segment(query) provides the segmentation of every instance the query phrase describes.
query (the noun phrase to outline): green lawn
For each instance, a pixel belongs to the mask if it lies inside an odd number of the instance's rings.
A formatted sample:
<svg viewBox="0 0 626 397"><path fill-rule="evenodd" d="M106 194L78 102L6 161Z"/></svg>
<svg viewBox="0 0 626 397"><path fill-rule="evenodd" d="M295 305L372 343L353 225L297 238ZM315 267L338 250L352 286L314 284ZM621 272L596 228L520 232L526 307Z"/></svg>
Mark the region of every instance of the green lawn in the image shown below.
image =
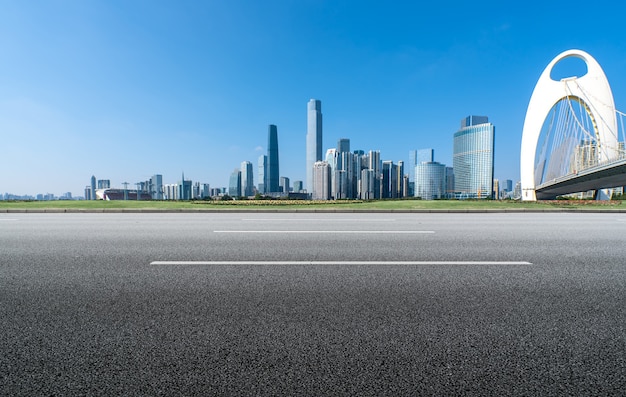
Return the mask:
<svg viewBox="0 0 626 397"><path fill-rule="evenodd" d="M621 201L565 201L535 202L500 201L478 200L443 200L437 201L403 200L353 201L328 201L324 202L281 200L244 200L242 201L131 201L0 201L0 210L75 210L79 211L120 210L162 210L166 211L187 210L279 210L347 210L380 211L393 210L397 211L408 210L436 210L440 211L487 210L567 210L572 209L599 210L626 210Z"/></svg>

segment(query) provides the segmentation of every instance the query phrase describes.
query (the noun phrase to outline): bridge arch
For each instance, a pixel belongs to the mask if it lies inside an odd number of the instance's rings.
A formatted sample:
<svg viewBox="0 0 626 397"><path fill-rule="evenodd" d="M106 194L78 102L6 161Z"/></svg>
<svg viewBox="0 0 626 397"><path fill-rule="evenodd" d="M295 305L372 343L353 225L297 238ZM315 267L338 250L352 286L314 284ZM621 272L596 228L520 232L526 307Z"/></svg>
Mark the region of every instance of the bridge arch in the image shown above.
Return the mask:
<svg viewBox="0 0 626 397"><path fill-rule="evenodd" d="M561 53L550 62L541 75L533 91L526 114L522 136L520 164L520 172L522 192L522 200L536 200L535 183L535 160L538 142L543 125L551 110L560 100L570 100L574 98L584 106L590 117L594 122L593 128L599 144L604 148L599 154L599 161L609 160L616 158L618 154L617 122L613 97L607 78L597 61L587 53L581 50L573 49ZM562 60L573 57L583 60L587 67L587 72L584 76L567 78L557 81L550 78L553 67Z"/></svg>

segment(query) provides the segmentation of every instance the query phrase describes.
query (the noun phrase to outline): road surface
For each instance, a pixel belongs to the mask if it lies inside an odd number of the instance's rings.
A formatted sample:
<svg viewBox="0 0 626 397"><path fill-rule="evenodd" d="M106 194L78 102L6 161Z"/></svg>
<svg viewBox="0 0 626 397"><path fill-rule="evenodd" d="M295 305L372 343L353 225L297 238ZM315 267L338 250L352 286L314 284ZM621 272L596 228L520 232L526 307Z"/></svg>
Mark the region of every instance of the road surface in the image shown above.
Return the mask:
<svg viewBox="0 0 626 397"><path fill-rule="evenodd" d="M626 385L626 214L592 213L445 214L307 214L287 213L161 214L0 214L0 395L43 396L102 395L357 395L361 396L444 395L623 395Z"/></svg>

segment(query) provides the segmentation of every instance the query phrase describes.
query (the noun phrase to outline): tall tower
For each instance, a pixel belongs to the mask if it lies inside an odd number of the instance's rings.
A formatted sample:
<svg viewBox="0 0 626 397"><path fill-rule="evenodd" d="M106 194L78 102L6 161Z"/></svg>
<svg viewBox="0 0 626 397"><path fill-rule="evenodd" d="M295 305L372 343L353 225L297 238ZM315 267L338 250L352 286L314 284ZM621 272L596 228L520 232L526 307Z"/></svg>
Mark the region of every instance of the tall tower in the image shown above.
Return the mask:
<svg viewBox="0 0 626 397"><path fill-rule="evenodd" d="M179 186L179 195L178 199L181 200L191 200L192 198L192 180L185 180L184 175L184 171L182 174L182 179Z"/></svg>
<svg viewBox="0 0 626 397"><path fill-rule="evenodd" d="M258 160L258 192L262 194L267 192L267 186L268 188L267 179L268 158L267 155L261 155Z"/></svg>
<svg viewBox="0 0 626 397"><path fill-rule="evenodd" d="M151 177L150 182L150 195L151 193L153 199L156 200L162 200L163 198L163 190L162 175L158 174L156 174Z"/></svg>
<svg viewBox="0 0 626 397"><path fill-rule="evenodd" d="M308 189L309 193L312 192L313 186L313 166L315 162L322 160L322 123L321 100L312 99L308 102L307 109L307 125L306 148L306 189Z"/></svg>
<svg viewBox="0 0 626 397"><path fill-rule="evenodd" d="M462 198L492 198L493 186L495 126L488 122L487 116L470 116L461 120L461 129L454 134L453 161L455 193L460 194Z"/></svg>
<svg viewBox="0 0 626 397"><path fill-rule="evenodd" d="M241 164L241 190L242 196L246 196L246 197L254 195L253 171L253 167L251 162L247 161L243 161Z"/></svg>
<svg viewBox="0 0 626 397"><path fill-rule="evenodd" d="M340 138L338 141L337 147L337 151L340 153L345 152L350 152L350 140L346 138Z"/></svg>
<svg viewBox="0 0 626 397"><path fill-rule="evenodd" d="M268 165L267 169L268 171L266 192L274 193L279 191L279 159L278 144L277 129L276 125L269 125L268 132Z"/></svg>
<svg viewBox="0 0 626 397"><path fill-rule="evenodd" d="M229 181L229 185L228 194L232 197L238 197L242 196L241 183L241 171L238 169L234 169L230 176Z"/></svg>
<svg viewBox="0 0 626 397"><path fill-rule="evenodd" d="M91 180L91 190L90 194L91 194L90 200L96 200L96 177L92 175Z"/></svg>

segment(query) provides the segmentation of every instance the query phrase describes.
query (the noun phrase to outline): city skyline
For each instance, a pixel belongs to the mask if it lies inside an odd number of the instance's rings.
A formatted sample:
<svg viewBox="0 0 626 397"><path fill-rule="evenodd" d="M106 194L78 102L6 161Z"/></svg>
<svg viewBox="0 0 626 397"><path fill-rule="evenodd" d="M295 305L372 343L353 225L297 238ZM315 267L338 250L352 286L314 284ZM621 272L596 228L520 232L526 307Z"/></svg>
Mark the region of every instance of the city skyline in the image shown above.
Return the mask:
<svg viewBox="0 0 626 397"><path fill-rule="evenodd" d="M344 2L271 2L267 4L239 1L225 3L169 2L6 2L0 8L0 49L7 61L0 64L0 131L3 151L0 155L0 191L23 195L68 192L81 197L91 175L111 180L112 187L149 180L154 173L163 175L164 183L175 183L181 172L196 181L226 188L230 172L244 160L257 164L258 156L268 151L264 130L269 123L278 126L282 176L307 182L305 162L307 126L304 103L314 97L324 103L323 153L341 138L349 138L354 149L379 150L384 160L409 162L409 149L434 148L439 163L452 164L453 138L460 116L485 113L499 130L495 144L494 179L519 181L519 155L523 120L534 85L548 62L564 49L579 48L595 56L607 75L618 110L626 109L626 44L620 41L621 12L626 6L611 4L612 14L601 13L602 5L588 10L584 30L571 29L563 10L585 4L581 2L502 4L496 2L435 4ZM561 77L580 73L578 64L564 62Z"/></svg>

